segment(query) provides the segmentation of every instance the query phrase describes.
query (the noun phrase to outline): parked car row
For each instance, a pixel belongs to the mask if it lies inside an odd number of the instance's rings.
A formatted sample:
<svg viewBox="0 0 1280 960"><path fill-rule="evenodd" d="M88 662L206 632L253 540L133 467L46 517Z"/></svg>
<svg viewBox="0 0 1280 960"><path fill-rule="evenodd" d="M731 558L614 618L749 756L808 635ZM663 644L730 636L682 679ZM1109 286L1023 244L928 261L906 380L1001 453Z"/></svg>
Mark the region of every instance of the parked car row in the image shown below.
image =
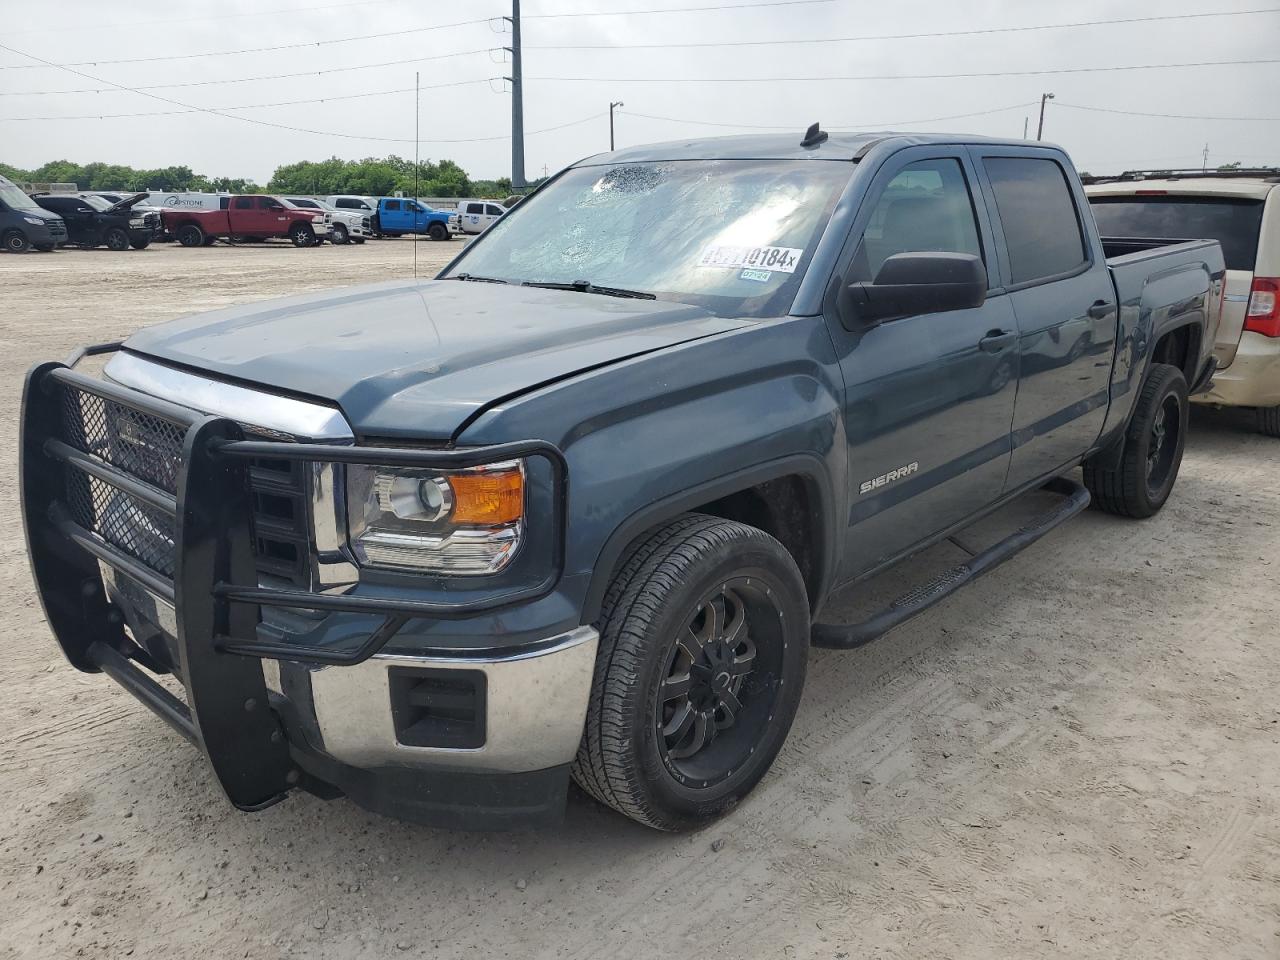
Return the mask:
<svg viewBox="0 0 1280 960"><path fill-rule="evenodd" d="M327 240L335 244L362 243L372 237L424 236L440 242L464 234L479 234L506 212L506 207L489 201L467 203L468 214L434 209L412 198L339 195L324 197L198 193L148 193L54 192L29 194L11 182L0 177L0 247L10 252L47 251L66 244L87 248L105 246L112 250L145 249L152 241L176 241L186 247L208 246L220 240L235 242L287 239L298 247L316 246Z"/></svg>

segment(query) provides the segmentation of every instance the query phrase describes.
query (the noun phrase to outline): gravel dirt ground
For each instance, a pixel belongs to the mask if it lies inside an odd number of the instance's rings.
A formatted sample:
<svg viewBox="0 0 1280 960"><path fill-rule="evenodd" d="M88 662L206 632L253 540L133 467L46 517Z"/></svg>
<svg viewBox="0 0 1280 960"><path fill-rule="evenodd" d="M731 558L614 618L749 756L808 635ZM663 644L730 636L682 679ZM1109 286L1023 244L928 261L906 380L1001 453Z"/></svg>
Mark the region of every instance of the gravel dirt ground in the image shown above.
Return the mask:
<svg viewBox="0 0 1280 960"><path fill-rule="evenodd" d="M690 837L653 834L575 795L563 827L537 834L485 835L440 832L372 817L347 802L298 796L255 816L233 812L191 747L108 680L74 672L55 650L31 587L22 544L14 474L20 378L31 363L183 314L292 292L412 275L410 240L338 248L211 248L0 256L0 360L9 398L0 410L0 441L10 480L0 498L7 538L0 542L0 587L10 612L0 629L0 958L275 958L716 956L725 958L1280 957L1280 706L1277 700L1280 549L1280 442L1252 434L1249 416L1197 409L1180 482L1165 512L1144 523L1089 513L1054 532L1013 562L875 645L848 653L813 650L807 690L791 737L769 776L749 800L718 824ZM937 550L894 574L902 584L953 558ZM423 276L461 245L418 244ZM891 583L836 603L845 614Z"/></svg>

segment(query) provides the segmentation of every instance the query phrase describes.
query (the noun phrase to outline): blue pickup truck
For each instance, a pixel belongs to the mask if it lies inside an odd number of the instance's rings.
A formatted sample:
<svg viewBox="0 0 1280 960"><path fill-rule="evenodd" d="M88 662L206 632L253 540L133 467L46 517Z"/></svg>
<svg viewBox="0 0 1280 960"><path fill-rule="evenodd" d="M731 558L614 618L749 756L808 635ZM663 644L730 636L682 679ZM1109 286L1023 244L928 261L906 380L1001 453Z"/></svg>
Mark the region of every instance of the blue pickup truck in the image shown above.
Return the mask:
<svg viewBox="0 0 1280 960"><path fill-rule="evenodd" d="M397 817L459 827L530 825L561 817L570 777L601 802L654 829L686 830L727 812L760 781L784 742L801 696L810 643L848 649L878 637L1000 564L1088 505L1131 519L1160 511L1179 475L1190 395L1208 386L1225 265L1218 243L1100 238L1067 154L1047 144L911 134L828 135L814 125L803 135L690 140L593 156L562 171L467 247L435 280L391 282L235 307L155 326L30 371L22 414L22 506L32 569L50 628L72 666L119 682L200 749L235 807L255 811L300 788ZM1038 487L1055 494L1047 513L857 624L829 623L828 600ZM89 354L107 357L101 375L75 368ZM184 696L155 680L173 674Z"/></svg>
<svg viewBox="0 0 1280 960"><path fill-rule="evenodd" d="M434 240L447 240L461 233L460 217L456 212L433 210L416 200L407 198L381 198L378 202L375 230L383 235L398 237L407 234L425 235Z"/></svg>

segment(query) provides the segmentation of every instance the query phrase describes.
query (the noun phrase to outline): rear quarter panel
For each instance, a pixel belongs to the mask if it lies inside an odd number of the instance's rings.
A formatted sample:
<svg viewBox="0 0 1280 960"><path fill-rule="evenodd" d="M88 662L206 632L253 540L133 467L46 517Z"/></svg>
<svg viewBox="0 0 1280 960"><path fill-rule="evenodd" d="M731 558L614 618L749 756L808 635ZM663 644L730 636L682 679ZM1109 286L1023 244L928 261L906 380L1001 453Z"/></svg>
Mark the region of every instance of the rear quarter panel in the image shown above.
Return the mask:
<svg viewBox="0 0 1280 960"><path fill-rule="evenodd" d="M1165 334L1181 326L1195 325L1201 332L1189 384L1211 354L1218 322L1225 271L1222 250L1216 241L1196 241L1107 259L1118 297L1120 330L1110 389L1111 405L1103 433L1103 445L1126 427L1151 361L1154 347Z"/></svg>

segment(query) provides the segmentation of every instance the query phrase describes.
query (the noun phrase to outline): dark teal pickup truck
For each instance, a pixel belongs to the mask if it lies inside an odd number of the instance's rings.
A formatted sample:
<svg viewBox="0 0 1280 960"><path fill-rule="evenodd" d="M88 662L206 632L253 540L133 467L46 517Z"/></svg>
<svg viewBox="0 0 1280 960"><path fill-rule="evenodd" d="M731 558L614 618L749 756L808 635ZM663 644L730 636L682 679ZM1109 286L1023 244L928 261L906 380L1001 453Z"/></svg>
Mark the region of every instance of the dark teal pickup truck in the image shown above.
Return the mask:
<svg viewBox="0 0 1280 960"><path fill-rule="evenodd" d="M826 134L815 126L802 135L685 141L594 156L563 170L463 251L436 279L341 289L185 318L33 368L23 397L22 496L31 566L52 632L75 668L110 675L202 750L232 803L254 811L299 788L398 817L459 827L527 825L561 816L570 777L600 801L656 829L687 829L722 814L759 782L783 743L800 700L810 643L851 648L881 635L1013 555L1089 503L1128 518L1153 515L1171 494L1183 452L1189 394L1207 388L1225 266L1218 243L1100 239L1070 159L1050 145L943 136ZM1058 495L1052 511L857 625L825 623L827 599L1041 486ZM175 675L183 697L154 678Z"/></svg>

